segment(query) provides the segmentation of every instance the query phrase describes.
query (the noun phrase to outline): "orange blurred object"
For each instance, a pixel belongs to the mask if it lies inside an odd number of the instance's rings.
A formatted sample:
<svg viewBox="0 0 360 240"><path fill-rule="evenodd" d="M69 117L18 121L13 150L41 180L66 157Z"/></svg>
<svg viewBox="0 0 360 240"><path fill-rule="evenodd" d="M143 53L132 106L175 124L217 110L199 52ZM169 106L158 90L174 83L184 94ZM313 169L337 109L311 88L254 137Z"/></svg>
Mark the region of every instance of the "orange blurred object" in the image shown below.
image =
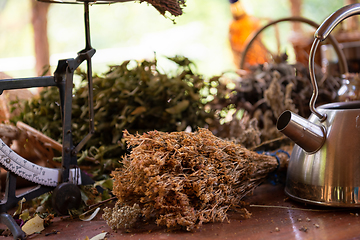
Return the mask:
<svg viewBox="0 0 360 240"><path fill-rule="evenodd" d="M241 2L237 0L230 0L231 5L230 6L233 18L229 28L229 38L234 58L234 62L239 68L241 60L241 55L245 48L247 40L249 36L260 28L260 21L258 18L248 15L245 10ZM261 64L267 61L268 52L265 46L261 42L260 38L254 41L251 47L248 52L246 56L245 65L245 69L252 65Z"/></svg>

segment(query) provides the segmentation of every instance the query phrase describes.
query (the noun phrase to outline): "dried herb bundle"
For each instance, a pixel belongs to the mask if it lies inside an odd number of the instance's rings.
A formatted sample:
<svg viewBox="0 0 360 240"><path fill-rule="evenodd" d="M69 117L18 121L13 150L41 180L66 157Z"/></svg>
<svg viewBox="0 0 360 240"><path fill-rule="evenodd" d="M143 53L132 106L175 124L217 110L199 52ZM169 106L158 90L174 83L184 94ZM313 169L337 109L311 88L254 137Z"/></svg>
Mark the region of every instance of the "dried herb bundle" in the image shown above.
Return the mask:
<svg viewBox="0 0 360 240"><path fill-rule="evenodd" d="M267 63L252 67L247 73L240 73L240 77L235 82L235 89L230 89L224 88L221 84L217 87L218 94L214 101L210 103L213 108L219 109L221 105L225 108L231 107L247 112L248 118L257 120L258 126L257 126L261 133L261 140L262 142L274 139L282 135L276 130L276 123L277 119L282 112L287 109L293 111L306 118L310 115L309 104L312 92L312 87L309 72L307 67L300 63L294 64L289 64L285 62L280 62L276 63ZM336 101L336 93L340 86L341 78L330 76L326 76L316 69L317 79L322 79L318 82L319 88L319 95L316 103L320 105L327 103ZM223 138L239 138L238 123L229 122L222 125L214 121L211 127L212 131L217 133L216 135ZM239 122L235 117L234 122Z"/></svg>
<svg viewBox="0 0 360 240"><path fill-rule="evenodd" d="M172 15L177 16L181 15L183 13L182 8L183 7L185 6L185 0L140 0L140 2L147 2L152 5L163 15L165 15L166 10L167 11L172 14Z"/></svg>
<svg viewBox="0 0 360 240"><path fill-rule="evenodd" d="M195 132L176 132L168 133L153 131L139 135L132 135L125 131L125 138L132 152L123 159L124 168L118 169L112 173L114 180L113 193L118 197L118 205L132 206L137 203L140 207L142 216L149 221L155 218L156 224L170 228L183 228L190 231L208 222L223 221L227 218L227 212L230 208L240 204L243 197L250 192L263 181L269 172L274 171L278 165L276 158L271 156L259 154L248 150L237 144L215 137L209 130L199 129ZM108 214L103 216L111 227L116 228L112 223L114 215ZM115 218L124 219L124 215L116 214ZM118 207L112 212L120 212Z"/></svg>

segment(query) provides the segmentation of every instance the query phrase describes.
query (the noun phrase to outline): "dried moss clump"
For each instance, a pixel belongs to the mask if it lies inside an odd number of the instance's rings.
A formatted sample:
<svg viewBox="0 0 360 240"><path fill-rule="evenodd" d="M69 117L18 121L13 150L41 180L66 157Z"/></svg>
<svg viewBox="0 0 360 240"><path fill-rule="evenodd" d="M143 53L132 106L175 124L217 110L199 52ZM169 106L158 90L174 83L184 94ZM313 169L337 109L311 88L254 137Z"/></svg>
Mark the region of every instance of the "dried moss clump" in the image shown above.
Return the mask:
<svg viewBox="0 0 360 240"><path fill-rule="evenodd" d="M122 228L126 229L128 228L132 228L136 222L140 213L141 213L140 208L138 204L134 204L132 207L128 206L121 206L117 203L114 208L115 209L105 208L104 211L103 218L107 220L107 224L113 229L117 229Z"/></svg>
<svg viewBox="0 0 360 240"><path fill-rule="evenodd" d="M119 204L131 206L139 204L142 216L148 221L154 221L160 226L165 226L169 228L183 228L190 231L208 222L224 221L227 217L227 212L230 208L240 204L243 197L250 192L264 179L266 175L277 167L277 162L274 157L258 154L229 141L223 140L214 136L209 130L201 129L195 132L176 132L168 133L153 131L139 135L132 135L125 131L124 136L128 146L132 149L130 154L126 155L123 160L124 168L116 170L112 174L114 181L113 193L117 196Z"/></svg>

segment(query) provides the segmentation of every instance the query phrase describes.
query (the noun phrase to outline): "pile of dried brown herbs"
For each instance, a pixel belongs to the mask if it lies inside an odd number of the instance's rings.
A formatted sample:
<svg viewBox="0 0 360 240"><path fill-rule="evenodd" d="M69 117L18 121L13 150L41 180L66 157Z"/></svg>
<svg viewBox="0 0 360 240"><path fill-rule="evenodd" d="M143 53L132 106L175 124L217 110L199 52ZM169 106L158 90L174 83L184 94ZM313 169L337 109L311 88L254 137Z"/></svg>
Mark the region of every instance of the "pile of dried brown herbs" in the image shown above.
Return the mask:
<svg viewBox="0 0 360 240"><path fill-rule="evenodd" d="M215 136L208 129L199 129L194 132L177 132L167 133L156 131L133 135L125 131L125 139L132 152L123 158L124 167L113 172L114 181L113 192L119 200L114 209L105 208L103 217L112 228L118 228L131 227L139 218L148 221L154 220L159 226L165 226L170 229L182 228L190 231L208 222L223 221L227 219L227 211L231 208L241 205L242 198L264 180L268 173L275 170L278 165L276 158L266 155L258 154L230 141L223 140ZM134 211L139 214L132 214Z"/></svg>

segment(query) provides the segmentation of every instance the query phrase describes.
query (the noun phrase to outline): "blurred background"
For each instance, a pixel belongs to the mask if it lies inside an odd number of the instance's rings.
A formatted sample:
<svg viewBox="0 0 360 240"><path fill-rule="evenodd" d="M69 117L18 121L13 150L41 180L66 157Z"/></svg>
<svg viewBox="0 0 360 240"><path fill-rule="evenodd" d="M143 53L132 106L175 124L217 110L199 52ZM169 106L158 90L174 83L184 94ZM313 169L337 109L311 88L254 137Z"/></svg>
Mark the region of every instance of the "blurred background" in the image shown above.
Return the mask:
<svg viewBox="0 0 360 240"><path fill-rule="evenodd" d="M229 31L230 25L234 23L234 13L229 0L187 0L183 15L176 17L171 16L163 17L157 10L147 3L132 2L118 3L110 5L94 5L90 7L90 21L92 45L97 51L93 59L95 74L107 71L107 65L118 64L128 59L151 59L156 55L160 66L166 70L174 67L164 58L182 54L195 62L199 73L208 76L220 74L225 71L231 71L238 68L239 61L233 54ZM34 0L0 0L0 72L4 72L11 77L21 77L41 75L43 66L36 67L36 54L40 62L46 62L49 55L49 62L52 67L50 73L54 71L58 59L74 58L77 52L84 48L83 8L81 4L51 4L41 3ZM320 24L331 13L349 2L345 0L326 1L322 0L241 0L242 8L258 25L249 27L248 31L253 32L257 28L273 20L298 14ZM279 24L278 38L287 41L293 29L285 24ZM264 33L265 43L276 48L276 40L270 29L268 34ZM242 24L234 28L245 29ZM37 52L35 46L35 38L38 43ZM241 37L246 40L247 35ZM40 60L43 55L45 59Z"/></svg>

